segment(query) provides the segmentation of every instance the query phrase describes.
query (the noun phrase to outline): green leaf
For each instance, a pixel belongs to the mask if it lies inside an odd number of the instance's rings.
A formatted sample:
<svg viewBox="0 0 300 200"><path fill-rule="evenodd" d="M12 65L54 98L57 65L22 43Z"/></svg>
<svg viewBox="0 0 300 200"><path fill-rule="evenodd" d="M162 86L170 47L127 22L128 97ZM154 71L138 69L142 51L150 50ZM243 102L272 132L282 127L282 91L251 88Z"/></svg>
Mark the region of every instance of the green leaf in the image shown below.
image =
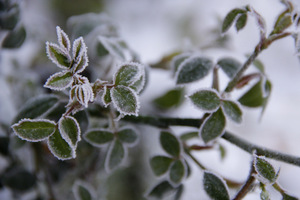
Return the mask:
<svg viewBox="0 0 300 200"><path fill-rule="evenodd" d="M180 54L176 56L172 59L171 65L171 69L174 70L175 74L176 73L181 63L185 60L191 56L191 54L189 53L182 53L184 54Z"/></svg>
<svg viewBox="0 0 300 200"><path fill-rule="evenodd" d="M270 196L268 191L265 189L265 184L264 186L261 182L260 185L260 186L262 190L260 194L260 199L263 200L270 200Z"/></svg>
<svg viewBox="0 0 300 200"><path fill-rule="evenodd" d="M193 132L188 132L181 135L180 138L181 140L186 141L193 138L197 138L199 134L200 133L195 131Z"/></svg>
<svg viewBox="0 0 300 200"><path fill-rule="evenodd" d="M58 46L57 44L46 42L46 50L48 58L55 64L59 67L63 69L67 69L70 67L71 61L70 55L65 51L63 47Z"/></svg>
<svg viewBox="0 0 300 200"><path fill-rule="evenodd" d="M80 135L81 133L79 125L77 121L74 117L68 116L64 116L66 117L61 117L61 118L58 123L58 128L61 135L64 140L71 146L75 148L77 147L77 143L81 140Z"/></svg>
<svg viewBox="0 0 300 200"><path fill-rule="evenodd" d="M121 165L122 161L124 161L125 155L125 149L121 141L117 139L111 144L111 145L107 154L106 160L105 163L106 171L108 171L108 172L115 169L120 165Z"/></svg>
<svg viewBox="0 0 300 200"><path fill-rule="evenodd" d="M160 136L160 143L162 147L167 153L176 158L179 157L181 149L181 148L180 144L178 140L172 133L165 131L161 131Z"/></svg>
<svg viewBox="0 0 300 200"><path fill-rule="evenodd" d="M195 106L203 110L204 111L210 112L214 111L219 108L221 102L218 94L215 90L205 89L206 90L201 90L196 92L189 96L190 99Z"/></svg>
<svg viewBox="0 0 300 200"><path fill-rule="evenodd" d="M28 171L24 169L17 168L13 168L9 170L9 171L2 174L1 181L3 185L13 190L22 191L26 191L33 188L35 186L36 182L37 179L36 179L35 175Z"/></svg>
<svg viewBox="0 0 300 200"><path fill-rule="evenodd" d="M24 104L17 115L14 119L14 122L18 122L20 120L24 118L28 118L33 119L41 116L49 112L53 109L58 105L58 100L57 96L51 95L43 95L36 97L32 98Z"/></svg>
<svg viewBox="0 0 300 200"><path fill-rule="evenodd" d="M135 130L131 128L125 128L127 127L123 128L117 132L117 136L119 140L123 143L126 143L128 145L133 145L137 142L138 138L138 136Z"/></svg>
<svg viewBox="0 0 300 200"><path fill-rule="evenodd" d="M176 191L175 195L174 200L179 200L183 198L181 198L184 191L184 186L182 184L176 188Z"/></svg>
<svg viewBox="0 0 300 200"><path fill-rule="evenodd" d="M105 85L104 90L102 97L102 100L105 107L107 107L111 102L112 101L111 96L111 90L110 92L111 88L107 88Z"/></svg>
<svg viewBox="0 0 300 200"><path fill-rule="evenodd" d="M246 11L245 10L236 8L236 9L231 10L226 16L223 22L222 27L222 33L226 32L232 25L238 15L241 14L246 13Z"/></svg>
<svg viewBox="0 0 300 200"><path fill-rule="evenodd" d="M285 12L281 14L278 18L274 26L273 30L271 34L277 34L281 33L286 29L293 24L293 20L291 14L292 13L286 12L285 14Z"/></svg>
<svg viewBox="0 0 300 200"><path fill-rule="evenodd" d="M12 128L17 136L19 136L21 139L33 142L37 142L46 139L54 133L56 129L56 123L53 121L48 120L44 119L38 119L34 120L28 119L23 119L18 123L13 125Z"/></svg>
<svg viewBox="0 0 300 200"><path fill-rule="evenodd" d="M146 74L144 70L142 71L144 71L139 79L131 84L130 87L131 88L139 94L142 92L145 86L146 82Z"/></svg>
<svg viewBox="0 0 300 200"><path fill-rule="evenodd" d="M75 149L70 146L62 137L57 128L56 130L48 139L48 147L51 152L54 156L60 160L66 160L71 159L76 157L76 154Z"/></svg>
<svg viewBox="0 0 300 200"><path fill-rule="evenodd" d="M184 97L184 88L174 88L176 89L171 89L161 96L153 100L153 102L158 108L163 109L169 109L180 106L183 101Z"/></svg>
<svg viewBox="0 0 300 200"><path fill-rule="evenodd" d="M25 40L26 36L26 32L24 27L22 26L18 27L17 26L14 30L9 32L4 38L2 42L2 47L5 48L17 48L21 46Z"/></svg>
<svg viewBox="0 0 300 200"><path fill-rule="evenodd" d="M203 57L191 57L182 62L179 67L176 76L176 84L184 84L194 82L199 80L203 78L207 75L208 75L209 71L212 69L213 65L212 61L210 59Z"/></svg>
<svg viewBox="0 0 300 200"><path fill-rule="evenodd" d="M242 121L242 111L237 103L234 102L229 100L223 100L222 103L222 107L225 114L228 118L237 123L241 123Z"/></svg>
<svg viewBox="0 0 300 200"><path fill-rule="evenodd" d="M227 186L224 180L219 177L216 175L210 172L205 171L204 174L203 182L204 186L204 189L208 195L212 200L228 200L230 199Z"/></svg>
<svg viewBox="0 0 300 200"><path fill-rule="evenodd" d="M243 105L249 107L259 107L263 105L264 103L264 101L262 89L262 83L263 82L259 81L241 97L240 97L238 101Z"/></svg>
<svg viewBox="0 0 300 200"><path fill-rule="evenodd" d="M174 189L171 184L167 181L163 181L161 182L155 186L154 186L152 190L151 189L148 195L149 197L153 197L157 199L162 199L172 192L174 192Z"/></svg>
<svg viewBox="0 0 300 200"><path fill-rule="evenodd" d="M224 132L224 131L226 124L226 119L221 108L219 108L216 112L212 113L208 118L207 117L201 126L200 129L200 135L204 142L207 143L221 136Z"/></svg>
<svg viewBox="0 0 300 200"><path fill-rule="evenodd" d="M170 179L171 183L174 183L172 184L177 185L181 183L184 178L186 174L186 171L184 163L180 160L175 160L172 164L170 168Z"/></svg>
<svg viewBox="0 0 300 200"><path fill-rule="evenodd" d="M240 15L237 20L235 26L237 31L238 31L244 28L247 22L247 13L244 13Z"/></svg>
<svg viewBox="0 0 300 200"><path fill-rule="evenodd" d="M100 147L110 142L114 139L114 135L111 131L104 129L91 129L93 130L89 130L84 136L85 140L87 141L94 146L99 147Z"/></svg>
<svg viewBox="0 0 300 200"><path fill-rule="evenodd" d="M44 86L45 87L54 90L63 90L71 86L73 82L73 76L71 72L67 71L62 71L64 72L58 72L49 77L46 82Z"/></svg>
<svg viewBox="0 0 300 200"><path fill-rule="evenodd" d="M152 170L156 176L160 176L166 173L168 170L173 160L174 159L164 156L154 156L150 161L150 165Z"/></svg>
<svg viewBox="0 0 300 200"><path fill-rule="evenodd" d="M220 59L217 63L229 78L233 78L240 68L241 68L242 64L238 61L232 58L227 57L225 58Z"/></svg>
<svg viewBox="0 0 300 200"><path fill-rule="evenodd" d="M261 180L261 182L266 183L274 183L276 181L277 177L278 174L276 173L274 168L264 157L260 156L255 156L254 164L256 172L260 175L259 176L263 178L263 180ZM268 181L265 181L266 180Z"/></svg>
<svg viewBox="0 0 300 200"><path fill-rule="evenodd" d="M142 74L141 75L142 66L137 63L127 63L122 65L121 65L118 70L114 76L114 81L115 85L119 85L130 86L140 78Z"/></svg>
<svg viewBox="0 0 300 200"><path fill-rule="evenodd" d="M134 90L125 86L119 85L111 89L111 97L112 101L117 109L121 114L128 115L138 115L139 106L138 97Z"/></svg>
<svg viewBox="0 0 300 200"><path fill-rule="evenodd" d="M75 197L75 200L91 200L95 199L95 192L87 183L80 181L76 181L76 182L73 187L72 190Z"/></svg>

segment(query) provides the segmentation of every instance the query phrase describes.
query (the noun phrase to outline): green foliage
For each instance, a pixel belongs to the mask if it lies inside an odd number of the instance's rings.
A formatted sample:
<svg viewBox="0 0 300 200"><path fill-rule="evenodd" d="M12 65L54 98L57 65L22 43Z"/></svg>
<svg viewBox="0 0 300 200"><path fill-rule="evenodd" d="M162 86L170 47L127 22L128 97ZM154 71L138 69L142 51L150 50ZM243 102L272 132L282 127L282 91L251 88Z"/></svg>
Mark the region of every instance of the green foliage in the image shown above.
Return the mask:
<svg viewBox="0 0 300 200"><path fill-rule="evenodd" d="M228 192L227 186L225 182L218 176L210 172L205 171L204 174L203 181L204 189L211 199L216 200L229 200L230 198Z"/></svg>
<svg viewBox="0 0 300 200"><path fill-rule="evenodd" d="M216 91L210 90L201 90L189 96L194 105L203 110L208 112L215 111L219 107L221 102L220 99L220 98Z"/></svg>
<svg viewBox="0 0 300 200"><path fill-rule="evenodd" d="M221 136L224 132L226 124L226 119L223 112L221 108L220 108L215 112L213 113L205 120L200 128L200 133L199 131L200 136L205 143L211 142Z"/></svg>
<svg viewBox="0 0 300 200"><path fill-rule="evenodd" d="M139 116L140 108L140 94L144 89L149 75L153 74L146 71L146 65L139 63L139 57L119 35L113 22L102 14L87 14L71 17L66 25L71 37L60 28L56 27L57 43L46 42L46 52L49 59L61 70L49 76L44 86L49 94L34 97L25 103L16 115L11 126L16 137L10 137L10 126L0 121L0 151L8 165L0 174L0 191L3 186L16 192L16 199L21 191L34 190L37 199L47 198L56 199L56 194L73 184L73 194L76 200L109 199L111 195L103 196L114 185L105 187L106 181L123 170L116 170L125 166L130 171L134 171L144 164L146 140L142 140L136 148L129 152L129 148L139 143L139 132L147 132L142 124L157 127L159 131L159 142L163 151L162 155L155 155L150 158L150 168L160 181L148 192L146 197L162 199L173 193L172 199L179 200L184 192L185 182L191 175L192 164L196 165L203 171L203 189L211 199L222 200L230 199L227 184L222 177L210 172L210 166L203 165L194 154L195 151L220 150L221 159L226 159L226 146L219 142L221 137L249 153L258 152L260 156L254 155L253 168L246 183L240 190L231 190L237 193L236 200L250 192L249 187L258 179L261 189L260 198L265 200L272 198L265 186L273 187L281 194L283 199L297 199L289 194L276 183L279 174L264 156L290 163L296 165L300 165L297 158L251 144L228 132L226 125L228 120L242 124L243 106L261 109L263 114L271 95L272 84L267 75L267 68L256 58L274 42L288 36L294 36L297 54L300 48L299 33L291 33L290 28L294 25L298 28L300 17L290 1L283 1L286 8L276 19L272 30L268 31L262 16L250 6L232 9L225 17L221 29L223 35L234 25L237 33L245 27L249 18L253 17L257 24L260 35L260 39L251 54L244 60L232 56L209 59L205 53L210 44L201 49L191 48L187 50L183 48L166 56L162 60L147 67L149 71L158 67L169 72L174 80L174 87L150 102L149 108L141 111L152 116ZM0 0L0 28L6 31L1 44L2 48L19 48L26 38L27 30L20 22L20 9L18 4L13 4L8 0ZM139 192L135 184L151 180L143 166L142 181L138 181L137 175L132 173L121 178L126 178L125 184L118 180L114 182L126 187L131 187L133 193L144 192L148 186L140 185ZM193 118L176 118L168 115L181 115L172 111L182 105L185 99L189 100L194 107L203 111ZM33 155L27 160L34 159L34 165L30 166L30 170L15 167L24 165L17 152L23 148L29 148ZM194 128L177 136L176 126L185 126ZM213 81L211 87L204 86L205 82L195 83L207 77ZM42 142L29 145L18 145L18 138L31 142ZM229 77L223 83L219 77L220 69ZM155 116L157 109L153 109L153 105L167 113L160 112L164 117ZM17 59L15 68L27 65ZM192 84L196 92L186 96ZM19 97L27 93L19 91L11 93ZM127 125L131 122L140 124L137 128ZM41 81L44 77L51 70L43 70ZM97 198L93 186L97 189L102 196ZM50 191L45 195L41 188L46 187ZM70 198L68 193L57 198ZM255 72L245 73L251 66ZM245 93L235 90L241 88L246 89Z"/></svg>
<svg viewBox="0 0 300 200"><path fill-rule="evenodd" d="M212 69L213 65L212 61L210 59L203 57L199 57L195 56L197 57L191 57L182 62L178 68L176 78L176 84L180 85L197 81L203 78L208 75L209 71Z"/></svg>
<svg viewBox="0 0 300 200"><path fill-rule="evenodd" d="M175 108L180 106L183 101L184 91L184 89L182 88L176 88L168 91L164 94L162 96L158 97L152 101L154 102L153 103L159 108L163 110Z"/></svg>
<svg viewBox="0 0 300 200"><path fill-rule="evenodd" d="M163 149L170 155L174 157L179 157L181 149L180 143L179 142L177 138L171 133L166 131L162 131L160 134L160 143Z"/></svg>

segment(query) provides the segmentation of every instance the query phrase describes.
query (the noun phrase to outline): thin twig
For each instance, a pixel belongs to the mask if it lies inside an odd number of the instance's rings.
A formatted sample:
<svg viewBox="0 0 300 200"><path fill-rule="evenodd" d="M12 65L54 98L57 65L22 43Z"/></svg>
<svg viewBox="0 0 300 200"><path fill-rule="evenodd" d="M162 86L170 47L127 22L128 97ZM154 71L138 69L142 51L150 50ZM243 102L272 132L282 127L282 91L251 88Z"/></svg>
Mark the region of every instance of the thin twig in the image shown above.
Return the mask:
<svg viewBox="0 0 300 200"><path fill-rule="evenodd" d="M234 199L233 197L233 200L239 200L243 199L246 195L253 187L255 180L256 180L254 176L252 176L256 173L253 164L251 165L251 169L248 177L246 182L245 183L236 195Z"/></svg>

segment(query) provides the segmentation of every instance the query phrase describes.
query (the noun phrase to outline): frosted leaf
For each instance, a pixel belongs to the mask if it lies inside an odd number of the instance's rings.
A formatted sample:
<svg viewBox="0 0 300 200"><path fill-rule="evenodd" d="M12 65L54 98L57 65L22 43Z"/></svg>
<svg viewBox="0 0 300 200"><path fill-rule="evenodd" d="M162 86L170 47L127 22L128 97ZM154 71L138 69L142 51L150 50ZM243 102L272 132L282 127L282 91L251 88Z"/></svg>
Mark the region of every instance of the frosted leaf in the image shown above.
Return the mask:
<svg viewBox="0 0 300 200"><path fill-rule="evenodd" d="M32 142L36 142L41 141L46 139L53 134L56 129L56 123L53 121L48 120L44 119L34 119L36 120L29 119L25 119L21 120L12 126L12 128L14 132L19 138Z"/></svg>
<svg viewBox="0 0 300 200"><path fill-rule="evenodd" d="M177 72L178 68L182 62L191 56L191 53L182 53L184 54L180 54L176 56L172 59L171 64L170 63L171 68L174 72L175 73Z"/></svg>
<svg viewBox="0 0 300 200"><path fill-rule="evenodd" d="M72 50L73 61L74 59L77 63L80 60L82 55L87 53L87 48L85 43L83 39L83 37L80 37L75 40L74 39Z"/></svg>
<svg viewBox="0 0 300 200"><path fill-rule="evenodd" d="M74 85L71 90L71 96L70 94L71 99L77 98L75 99L83 106L87 108L88 107L88 103L94 101L94 95L93 90L90 84L77 84L79 85Z"/></svg>
<svg viewBox="0 0 300 200"><path fill-rule="evenodd" d="M258 156L254 155L254 164L255 170L258 174L257 177L259 180L260 181L265 184L273 184L276 180L278 176L279 170L276 174L276 172L273 166L266 160L264 156Z"/></svg>
<svg viewBox="0 0 300 200"><path fill-rule="evenodd" d="M127 155L127 150L119 139L115 139L111 144L108 151L105 162L105 168L107 172L114 170L123 163Z"/></svg>
<svg viewBox="0 0 300 200"><path fill-rule="evenodd" d="M76 59L75 58L74 63L71 69L73 73L80 73L85 70L85 69L88 65L88 61L89 61L88 59L87 52L86 51L82 52L79 56L78 59Z"/></svg>
<svg viewBox="0 0 300 200"><path fill-rule="evenodd" d="M169 182L165 180L166 181L163 181L159 183L152 188L151 188L149 192L147 192L147 196L157 199L163 199L167 196L176 191L174 189L173 187Z"/></svg>
<svg viewBox="0 0 300 200"><path fill-rule="evenodd" d="M120 39L118 38L111 38L100 36L98 38L99 40L108 52L112 55L121 60L125 60L125 57L124 50L120 44Z"/></svg>
<svg viewBox="0 0 300 200"><path fill-rule="evenodd" d="M232 10L226 15L226 16L223 22L222 27L222 33L223 33L229 30L230 26L231 27L238 15L245 13L246 11L242 9L237 8Z"/></svg>
<svg viewBox="0 0 300 200"><path fill-rule="evenodd" d="M44 87L54 90L63 90L71 86L73 82L73 77L72 73L67 70L60 72L58 72L49 77L44 85Z"/></svg>
<svg viewBox="0 0 300 200"><path fill-rule="evenodd" d="M189 96L188 97L196 107L201 109L202 110L207 112L211 112L216 111L219 107L221 102L220 99L218 92L216 90L208 89L205 89L198 91Z"/></svg>
<svg viewBox="0 0 300 200"><path fill-rule="evenodd" d="M87 142L96 147L102 147L106 145L112 141L113 141L114 137L114 135L110 130L106 129L101 129L102 128L98 129L92 129L87 132L84 136L84 138Z"/></svg>
<svg viewBox="0 0 300 200"><path fill-rule="evenodd" d="M225 58L219 59L217 63L226 74L229 78L233 78L242 66L242 64L240 62L233 58L227 57Z"/></svg>
<svg viewBox="0 0 300 200"><path fill-rule="evenodd" d="M67 69L70 67L71 59L69 54L61 47L56 44L52 43L46 42L46 50L48 58L55 64L59 67L63 69Z"/></svg>
<svg viewBox="0 0 300 200"><path fill-rule="evenodd" d="M76 153L75 148L74 148L67 143L62 137L58 129L56 129L56 130L48 139L48 147L51 152L54 156L60 160L68 160L76 157Z"/></svg>
<svg viewBox="0 0 300 200"><path fill-rule="evenodd" d="M226 124L226 119L223 113L222 108L220 108L215 112L210 114L210 116L205 119L200 128L199 133L204 142L207 143L216 139L222 136L224 132Z"/></svg>
<svg viewBox="0 0 300 200"><path fill-rule="evenodd" d="M77 147L77 144L81 139L80 135L81 133L80 127L77 121L74 117L68 116L64 116L66 117L61 117L58 123L58 128L61 135L64 140L71 146L75 148Z"/></svg>
<svg viewBox="0 0 300 200"><path fill-rule="evenodd" d="M228 100L223 100L222 103L222 107L225 114L228 118L237 123L241 123L242 121L242 110L240 108L239 104L236 102L235 102Z"/></svg>
<svg viewBox="0 0 300 200"><path fill-rule="evenodd" d="M77 180L73 186L72 189L72 191L75 197L75 200L95 200L96 198L96 192L93 187L89 184L80 180Z"/></svg>
<svg viewBox="0 0 300 200"><path fill-rule="evenodd" d="M194 82L199 80L203 78L208 75L209 71L212 69L213 65L212 61L209 59L204 57L194 56L183 61L178 68L178 70L175 76L176 76L176 84L181 85Z"/></svg>
<svg viewBox="0 0 300 200"><path fill-rule="evenodd" d="M175 158L178 158L180 155L181 149L181 145L178 139L175 135L170 132L165 131L161 131L160 136L160 143L163 149L170 155Z"/></svg>
<svg viewBox="0 0 300 200"><path fill-rule="evenodd" d="M111 88L107 88L107 86L105 86L104 89L104 91L102 95L102 101L105 107L107 107L111 102L112 101L111 96L111 91L110 93Z"/></svg>
<svg viewBox="0 0 300 200"><path fill-rule="evenodd" d="M247 22L247 18L248 18L246 13L244 13L240 15L237 19L235 26L237 31L239 31L244 28Z"/></svg>
<svg viewBox="0 0 300 200"><path fill-rule="evenodd" d="M58 26L57 25L56 29L58 40L58 42L61 48L65 48L64 49L65 52L69 52L71 47L70 41L68 35Z"/></svg>
<svg viewBox="0 0 300 200"><path fill-rule="evenodd" d="M140 79L144 74L144 66L138 63L132 62L125 62L127 63L122 63L118 68L117 72L114 75L114 76L113 80L115 85L119 85L130 86L132 85Z"/></svg>
<svg viewBox="0 0 300 200"><path fill-rule="evenodd" d="M166 173L168 170L173 160L172 158L164 156L155 156L150 159L150 165L152 170L156 176L160 176Z"/></svg>
<svg viewBox="0 0 300 200"><path fill-rule="evenodd" d="M265 21L262 16L258 13L251 7L249 7L250 13L250 14L256 18L256 20L258 27L260 31L260 35L261 39L266 37L266 25Z"/></svg>
<svg viewBox="0 0 300 200"><path fill-rule="evenodd" d="M133 127L125 126L118 130L116 134L117 134L118 139L125 145L131 147L137 144L138 140L138 136L137 132Z"/></svg>
<svg viewBox="0 0 300 200"><path fill-rule="evenodd" d="M185 162L179 159L180 160L175 160L171 165L169 171L169 179L171 184L175 187L179 185L186 176L187 172L186 165L185 167Z"/></svg>
<svg viewBox="0 0 300 200"><path fill-rule="evenodd" d="M139 107L140 107L137 94L136 93L133 89L127 87L125 86L119 85L111 89L111 98L114 105L119 112L124 115L138 115Z"/></svg>
<svg viewBox="0 0 300 200"><path fill-rule="evenodd" d="M131 88L137 92L137 94L139 94L143 91L146 81L146 76L144 72L143 75L139 78L140 79L136 81L131 84L130 87Z"/></svg>
<svg viewBox="0 0 300 200"><path fill-rule="evenodd" d="M216 200L228 200L230 199L227 185L225 181L222 178L215 174L207 171L204 172L203 183L204 189L205 191L211 199Z"/></svg>

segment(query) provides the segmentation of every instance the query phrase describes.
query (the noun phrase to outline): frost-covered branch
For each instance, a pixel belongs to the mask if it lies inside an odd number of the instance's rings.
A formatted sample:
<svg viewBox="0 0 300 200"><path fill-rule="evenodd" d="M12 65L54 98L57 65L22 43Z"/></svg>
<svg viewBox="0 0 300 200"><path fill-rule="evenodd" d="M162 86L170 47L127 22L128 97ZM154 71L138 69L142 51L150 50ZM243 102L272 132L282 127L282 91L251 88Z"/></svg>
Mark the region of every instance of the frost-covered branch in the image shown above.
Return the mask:
<svg viewBox="0 0 300 200"><path fill-rule="evenodd" d="M298 157L283 153L253 144L227 131L222 135L222 138L235 145L247 152L251 154L255 151L257 155L262 155L266 157L270 158L284 162L298 166L300 166L300 157ZM126 116L123 120L133 123L140 124L145 124L161 128L166 128L170 126L182 126L199 127L202 123L202 119L188 118L166 118L162 117L142 116L135 117L133 116Z"/></svg>

